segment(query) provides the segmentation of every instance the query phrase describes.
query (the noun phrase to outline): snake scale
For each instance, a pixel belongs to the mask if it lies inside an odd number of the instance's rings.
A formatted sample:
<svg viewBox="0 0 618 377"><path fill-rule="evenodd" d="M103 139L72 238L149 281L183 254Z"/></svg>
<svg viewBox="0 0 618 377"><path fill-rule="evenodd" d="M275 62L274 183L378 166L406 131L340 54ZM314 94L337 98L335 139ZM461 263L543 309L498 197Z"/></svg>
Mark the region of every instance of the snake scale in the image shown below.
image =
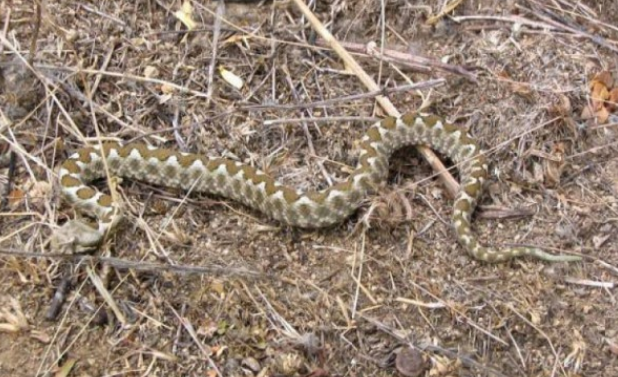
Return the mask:
<svg viewBox="0 0 618 377"><path fill-rule="evenodd" d="M217 195L237 201L262 212L271 218L292 226L304 228L322 228L341 222L356 211L367 197L376 194L388 176L390 155L401 146L422 144L445 154L459 167L461 187L454 203L452 222L459 243L474 258L488 262L499 262L526 255L549 261L578 261L578 256L553 255L533 247L518 247L499 249L482 246L471 231L471 218L488 174L486 160L480 149L468 133L434 116L419 116L415 114L407 114L398 118L388 117L370 127L360 142L360 154L357 166L346 180L320 191L302 192L281 184L263 172L251 166L223 158L212 158L134 143L123 145L116 143L103 143L101 147L87 147L80 149L61 164L59 175L63 196L81 211L95 216L99 223L94 228L77 221L65 224L76 237L71 241L85 247L99 244L121 217L121 211L111 197L88 186L88 182L105 177L104 157L111 175L143 181L164 186ZM80 238L78 232L86 232L89 228L92 236Z"/></svg>

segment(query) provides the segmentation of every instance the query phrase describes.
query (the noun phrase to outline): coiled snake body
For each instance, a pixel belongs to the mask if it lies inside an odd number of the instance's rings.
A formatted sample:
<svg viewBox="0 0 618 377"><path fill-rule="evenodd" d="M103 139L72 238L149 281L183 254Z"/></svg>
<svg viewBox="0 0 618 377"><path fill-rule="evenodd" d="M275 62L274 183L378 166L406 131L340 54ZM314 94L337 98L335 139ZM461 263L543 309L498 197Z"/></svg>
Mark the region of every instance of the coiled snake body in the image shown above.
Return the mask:
<svg viewBox="0 0 618 377"><path fill-rule="evenodd" d="M360 144L360 157L356 168L346 180L324 190L304 193L279 183L261 171L245 164L221 158L212 158L134 143L123 146L117 143L103 143L102 150L97 147L82 148L62 163L59 173L63 196L81 210L94 215L99 219L97 229L77 225L78 232L91 232L90 236L81 238L77 233L73 241L86 247L99 243L120 218L120 210L109 195L97 191L87 185L90 181L105 177L104 155L111 174L165 186L218 195L238 201L258 210L283 223L304 228L322 228L341 222L353 213L367 196L375 194L388 175L390 154L404 145L424 144L448 156L460 168L461 188L454 203L452 222L459 243L475 258L489 262L498 262L525 255L551 261L564 261L579 260L576 256L555 256L536 248L523 247L496 249L480 245L471 231L471 217L482 191L483 182L488 178L485 157L468 133L433 116L427 117L407 114L399 118L389 117L375 124L367 131ZM73 222L65 224L71 234L77 223Z"/></svg>

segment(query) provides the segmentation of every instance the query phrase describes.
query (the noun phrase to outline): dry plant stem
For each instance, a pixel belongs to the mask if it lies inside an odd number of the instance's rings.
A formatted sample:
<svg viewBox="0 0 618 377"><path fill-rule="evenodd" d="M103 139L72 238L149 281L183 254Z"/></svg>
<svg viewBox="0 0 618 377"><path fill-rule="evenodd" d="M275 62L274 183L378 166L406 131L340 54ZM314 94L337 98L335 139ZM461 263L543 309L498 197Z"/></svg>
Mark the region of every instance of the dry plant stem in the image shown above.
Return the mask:
<svg viewBox="0 0 618 377"><path fill-rule="evenodd" d="M431 16L426 22L426 24L431 25L435 24L441 19L451 12L458 6L462 3L463 0L454 0L449 4L445 5L441 11L436 15L435 16Z"/></svg>
<svg viewBox="0 0 618 377"><path fill-rule="evenodd" d="M126 317L114 299L112 295L106 287L106 283L102 280L92 267L92 265L87 265L86 270L87 274L91 282L100 295L111 309L114 313L116 318L123 326L127 325L128 321Z"/></svg>
<svg viewBox="0 0 618 377"><path fill-rule="evenodd" d="M179 91L180 93L191 94L197 97L204 98L208 98L207 93L190 89L186 87L172 82L154 78L149 78L126 73L118 72L106 71L95 69L91 69L64 67L41 64L39 65L35 64L35 68L43 70L60 71L74 73L93 74L97 74L139 82L143 82L161 85L165 85Z"/></svg>
<svg viewBox="0 0 618 377"><path fill-rule="evenodd" d="M214 25L214 30L212 40L212 55L210 64L208 70L208 87L207 92L206 107L210 109L212 96L215 86L214 73L217 60L218 46L220 35L222 21L221 20L224 15L225 9L225 4L222 0L217 4L215 20Z"/></svg>
<svg viewBox="0 0 618 377"><path fill-rule="evenodd" d="M533 28L540 29L544 29L550 31L556 31L557 27L552 26L548 24L531 20L521 16L504 16L482 15L472 15L470 16L462 16L452 17L451 19L456 22L472 21L479 20L489 20L507 22L515 24L525 25Z"/></svg>
<svg viewBox="0 0 618 377"><path fill-rule="evenodd" d="M368 46L359 43L347 42L340 42L345 49L360 54L368 54L379 59L389 62L394 62L409 66L414 69L420 70L426 72L430 72L435 69L463 76L473 82L477 82L477 77L471 72L460 66L443 63L438 60L405 52L385 48L383 52L378 50L368 51ZM327 46L324 40L318 40L316 45L323 46Z"/></svg>
<svg viewBox="0 0 618 377"><path fill-rule="evenodd" d="M303 0L292 0L296 5L307 18L315 30L338 55L345 63L346 67L352 71L368 89L372 91L379 90L379 86L375 82L362 68L346 50L323 25L306 5ZM428 162L434 170L439 173L442 180L446 187L447 191L451 197L455 197L459 189L459 184L447 170L444 165L434 153L428 147L416 146L418 150ZM387 97L377 95L376 100L385 111L389 115L397 117L401 115Z"/></svg>
<svg viewBox="0 0 618 377"><path fill-rule="evenodd" d="M36 52L36 44L38 36L40 29L42 13L41 8L42 7L41 2L43 0L35 0L35 11L36 15L34 28L33 35L32 35L28 60L28 65L32 66Z"/></svg>
<svg viewBox="0 0 618 377"><path fill-rule="evenodd" d="M380 96L384 96L392 93L396 93L406 91L425 89L432 88L444 84L445 80L443 79L435 79L411 84L407 84L391 88L387 88L379 89L369 92L340 97L332 98L320 101L310 102L306 102L295 104L276 104L242 105L238 107L239 110L248 111L256 111L276 109L277 110L291 110L329 106L333 106L338 103L347 103L351 101L355 101Z"/></svg>
<svg viewBox="0 0 618 377"><path fill-rule="evenodd" d="M563 29L576 35L588 39L599 46L607 48L614 52L618 52L618 48L609 43L600 36L586 32L584 27L573 21L567 20L550 10L542 3L528 0L532 7L532 10L536 16L549 24L554 26L559 29ZM517 8L526 10L528 9L516 4Z"/></svg>
<svg viewBox="0 0 618 377"><path fill-rule="evenodd" d="M521 16L491 16L481 15L467 16L451 17L455 22L459 22L475 20L492 20L505 22L509 22L515 24L525 25L534 28L547 30L547 32L560 30L569 32L577 36L586 38L601 46L609 49L614 52L618 52L618 48L613 46L597 35L593 35L583 31L578 30L555 21L550 18L537 13L535 15L546 22L541 22L533 21ZM528 9L518 6L516 7L529 11Z"/></svg>
<svg viewBox="0 0 618 377"><path fill-rule="evenodd" d="M9 198L11 193L15 176L16 166L16 155L13 150L9 149L8 154L8 167L7 182L4 189L4 193L1 193L2 197L0 201L0 211L4 211L8 206L9 202Z"/></svg>
<svg viewBox="0 0 618 377"><path fill-rule="evenodd" d="M53 296L52 301L45 315L45 319L51 321L56 319L65 301L66 301L67 295L72 285L70 277L70 272L67 264L64 267L66 271L63 273L60 281Z"/></svg>
<svg viewBox="0 0 618 377"><path fill-rule="evenodd" d="M166 264L138 261L131 261L113 257L103 257L87 255L74 255L59 253L38 253L0 248L0 255L5 255L23 258L36 258L56 260L69 260L75 263L96 263L110 266L120 270L132 270L159 274L165 272L177 273L185 275L192 274L227 276L237 276L246 279L255 279L274 278L272 276L253 270L243 267L223 267L214 265L208 266L203 266L172 264Z"/></svg>

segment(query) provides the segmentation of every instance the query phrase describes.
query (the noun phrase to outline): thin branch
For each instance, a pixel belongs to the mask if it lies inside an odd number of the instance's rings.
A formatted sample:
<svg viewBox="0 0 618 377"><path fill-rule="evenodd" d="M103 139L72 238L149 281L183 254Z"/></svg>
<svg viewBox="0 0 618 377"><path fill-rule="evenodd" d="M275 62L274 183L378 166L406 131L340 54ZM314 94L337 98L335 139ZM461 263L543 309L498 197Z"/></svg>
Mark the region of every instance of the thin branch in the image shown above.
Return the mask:
<svg viewBox="0 0 618 377"><path fill-rule="evenodd" d="M211 265L207 266L183 265L173 265L156 263L139 261L132 261L111 257L104 257L76 254L48 253L42 253L26 252L12 249L0 248L0 255L5 255L24 258L51 259L52 260L69 260L75 262L89 262L98 263L122 270L131 270L155 273L169 272L181 274L214 274L228 276L239 276L247 278L256 278L261 279L266 278L269 276L260 272L243 267L232 267Z"/></svg>

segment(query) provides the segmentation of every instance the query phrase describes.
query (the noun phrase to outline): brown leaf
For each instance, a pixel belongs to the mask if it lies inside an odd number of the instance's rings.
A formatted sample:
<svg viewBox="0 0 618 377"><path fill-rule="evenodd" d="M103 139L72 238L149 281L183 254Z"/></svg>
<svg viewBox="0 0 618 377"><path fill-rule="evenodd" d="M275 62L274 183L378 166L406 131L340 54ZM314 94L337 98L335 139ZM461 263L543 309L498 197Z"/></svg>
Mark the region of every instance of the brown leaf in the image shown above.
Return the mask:
<svg viewBox="0 0 618 377"><path fill-rule="evenodd" d="M534 99L533 98L534 91L531 88L529 84L525 83L516 82L512 82L511 84L511 88L514 93L526 99L530 100Z"/></svg>
<svg viewBox="0 0 618 377"><path fill-rule="evenodd" d="M598 81L593 81L591 85L591 99L593 108L597 111L604 107L605 102L609 97L609 92L607 87L602 83Z"/></svg>
<svg viewBox="0 0 618 377"><path fill-rule="evenodd" d="M598 122L600 124L604 124L606 123L608 119L610 114L608 109L606 107L602 107L598 110L597 110L595 114Z"/></svg>
<svg viewBox="0 0 618 377"><path fill-rule="evenodd" d="M609 96L607 100L607 106L608 110L613 111L614 111L618 110L618 88L614 88L610 91Z"/></svg>
<svg viewBox="0 0 618 377"><path fill-rule="evenodd" d="M24 193L22 190L18 189L13 189L9 194L9 202L11 206L18 204L22 201L24 197Z"/></svg>
<svg viewBox="0 0 618 377"><path fill-rule="evenodd" d="M593 81L597 81L601 83L607 88L612 88L614 85L614 80L612 75L611 72L607 71L601 71L594 77Z"/></svg>
<svg viewBox="0 0 618 377"><path fill-rule="evenodd" d="M594 111L590 105L586 105L583 109L581 114L581 118L584 120L590 120L594 118Z"/></svg>

